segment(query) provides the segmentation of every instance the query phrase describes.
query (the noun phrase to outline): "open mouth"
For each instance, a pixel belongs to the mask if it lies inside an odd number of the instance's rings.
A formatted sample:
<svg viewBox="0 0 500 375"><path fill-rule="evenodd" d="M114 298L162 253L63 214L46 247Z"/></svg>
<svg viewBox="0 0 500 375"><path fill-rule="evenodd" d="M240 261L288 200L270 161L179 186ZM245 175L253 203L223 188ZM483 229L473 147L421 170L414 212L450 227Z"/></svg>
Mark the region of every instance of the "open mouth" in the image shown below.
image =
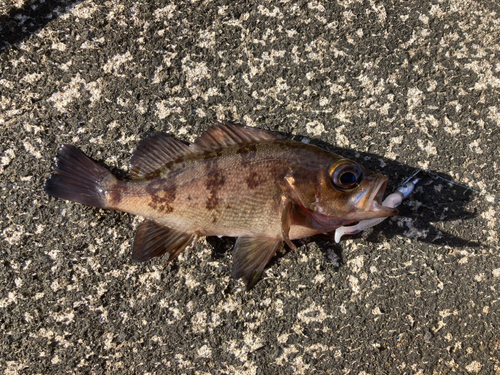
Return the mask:
<svg viewBox="0 0 500 375"><path fill-rule="evenodd" d="M367 199L364 209L365 212L372 212L376 215L369 215L374 218L377 217L386 217L396 215L399 211L395 208L387 207L382 205L382 202L387 185L388 181L388 176L381 176L377 178L375 186Z"/></svg>

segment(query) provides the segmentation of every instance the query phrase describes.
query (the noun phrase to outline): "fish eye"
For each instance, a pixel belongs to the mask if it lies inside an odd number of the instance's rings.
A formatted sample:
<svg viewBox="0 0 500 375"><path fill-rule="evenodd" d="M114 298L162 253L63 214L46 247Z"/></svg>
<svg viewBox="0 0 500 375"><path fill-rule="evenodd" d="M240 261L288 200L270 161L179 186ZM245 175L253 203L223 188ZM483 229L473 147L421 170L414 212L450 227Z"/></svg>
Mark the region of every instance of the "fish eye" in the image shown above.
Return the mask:
<svg viewBox="0 0 500 375"><path fill-rule="evenodd" d="M352 162L347 162L345 161L340 163L336 163L330 167L330 175L332 179L333 184L339 189L346 190L354 188L358 186L361 181L363 177L363 173L360 167L356 164Z"/></svg>

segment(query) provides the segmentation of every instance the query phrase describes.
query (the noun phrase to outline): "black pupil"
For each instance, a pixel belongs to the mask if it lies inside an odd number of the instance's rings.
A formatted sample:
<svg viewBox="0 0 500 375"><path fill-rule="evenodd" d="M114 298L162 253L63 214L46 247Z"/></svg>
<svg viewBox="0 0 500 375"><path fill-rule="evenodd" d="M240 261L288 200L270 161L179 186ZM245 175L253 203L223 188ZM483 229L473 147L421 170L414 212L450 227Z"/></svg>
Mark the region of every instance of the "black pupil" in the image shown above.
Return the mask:
<svg viewBox="0 0 500 375"><path fill-rule="evenodd" d="M349 172L344 172L340 177L340 183L343 185L349 185L354 184L357 180L357 176L352 172L347 171Z"/></svg>

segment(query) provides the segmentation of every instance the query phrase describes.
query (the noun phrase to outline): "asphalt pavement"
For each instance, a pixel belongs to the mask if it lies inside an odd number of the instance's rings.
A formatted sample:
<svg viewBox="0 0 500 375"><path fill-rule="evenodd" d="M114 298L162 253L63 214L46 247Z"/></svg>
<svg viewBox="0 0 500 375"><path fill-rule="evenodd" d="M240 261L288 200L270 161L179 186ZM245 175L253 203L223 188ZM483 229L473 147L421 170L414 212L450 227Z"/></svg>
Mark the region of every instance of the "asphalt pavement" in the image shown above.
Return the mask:
<svg viewBox="0 0 500 375"><path fill-rule="evenodd" d="M9 1L0 4L0 371L9 374L500 374L500 248L498 244L500 181L500 4L493 1L207 1ZM159 129L189 143L215 120L227 120L280 132L295 140L310 142L351 158L390 177L389 192L417 170L427 170L414 194L400 206L400 214L365 233L337 244L324 238L301 242L298 252L283 253L267 267L262 280L248 293L242 281L230 279L233 239L208 238L170 264L162 258L139 264L132 262L131 249L139 218L48 197L43 190L60 144L72 143L120 176L127 176L130 154L148 132Z"/></svg>

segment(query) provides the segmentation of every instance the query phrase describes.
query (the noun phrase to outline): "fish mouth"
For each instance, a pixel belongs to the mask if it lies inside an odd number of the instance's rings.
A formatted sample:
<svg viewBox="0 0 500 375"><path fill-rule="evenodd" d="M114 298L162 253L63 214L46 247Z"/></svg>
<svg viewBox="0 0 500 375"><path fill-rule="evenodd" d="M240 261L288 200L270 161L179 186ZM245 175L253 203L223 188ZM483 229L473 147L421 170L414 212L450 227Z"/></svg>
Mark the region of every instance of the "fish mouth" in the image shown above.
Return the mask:
<svg viewBox="0 0 500 375"><path fill-rule="evenodd" d="M382 205L382 201L389 180L387 176L377 175L379 176L374 176L376 179L374 186L369 195L368 193L366 198L359 201L357 207L359 210L359 215L364 217L362 219L383 218L399 214L396 208L387 207Z"/></svg>
<svg viewBox="0 0 500 375"><path fill-rule="evenodd" d="M307 213L311 217L314 228L324 232L331 231L341 226L351 225L364 220L383 218L393 216L398 214L398 209L385 206L383 206L382 202L389 178L385 176L377 174L369 176L364 179L364 185L362 189L355 198L355 202L352 206L351 212L337 216L332 216L322 213L308 210L301 206L303 212Z"/></svg>

